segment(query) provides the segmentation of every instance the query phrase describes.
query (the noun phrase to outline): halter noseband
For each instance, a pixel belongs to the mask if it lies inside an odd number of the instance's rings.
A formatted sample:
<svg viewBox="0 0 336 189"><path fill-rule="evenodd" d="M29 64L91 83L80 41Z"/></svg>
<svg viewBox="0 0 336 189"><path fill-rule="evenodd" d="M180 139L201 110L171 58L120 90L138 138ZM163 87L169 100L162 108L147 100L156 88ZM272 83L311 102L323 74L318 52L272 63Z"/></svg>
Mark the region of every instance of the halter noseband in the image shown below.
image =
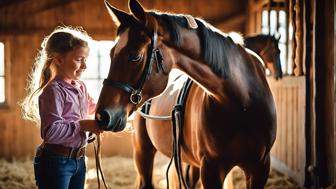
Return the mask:
<svg viewBox="0 0 336 189"><path fill-rule="evenodd" d="M140 78L135 87L132 87L131 85L123 83L109 79L104 79L103 84L104 85L112 86L113 87L118 88L126 92L130 95L129 99L132 104L136 105L140 103L142 99L142 93L141 95L144 85L144 84L151 72L154 59L157 65L157 67L159 73L160 69L164 71L162 54L161 53L157 46L157 32L154 32L152 37L151 38L151 43L149 48L147 52L147 58L144 70Z"/></svg>

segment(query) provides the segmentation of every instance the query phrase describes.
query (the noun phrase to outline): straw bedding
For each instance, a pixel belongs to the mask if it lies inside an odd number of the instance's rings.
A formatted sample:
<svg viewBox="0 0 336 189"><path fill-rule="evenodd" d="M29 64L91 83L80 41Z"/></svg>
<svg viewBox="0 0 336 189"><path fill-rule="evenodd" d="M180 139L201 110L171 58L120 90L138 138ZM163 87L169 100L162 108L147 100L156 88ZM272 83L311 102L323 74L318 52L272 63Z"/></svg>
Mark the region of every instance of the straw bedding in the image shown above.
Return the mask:
<svg viewBox="0 0 336 189"><path fill-rule="evenodd" d="M32 162L32 159L29 158L25 159L8 161L0 158L0 189L32 189L36 188L34 178ZM136 174L132 158L113 156L115 157L106 157L102 158L102 167L110 189L131 189L135 188ZM277 172L272 170L266 188L279 189L295 189L299 188L294 182L287 177ZM153 175L154 175L154 179L155 187L159 189L164 189L166 185L165 174L167 166L168 158L159 155L156 159L154 164L155 168ZM95 167L94 158L89 157L87 163L88 168L87 173L86 189L98 189L97 184ZM244 177L242 171L237 168L235 168L233 172L233 181L235 188L239 189L244 188ZM102 184L100 188L104 188Z"/></svg>

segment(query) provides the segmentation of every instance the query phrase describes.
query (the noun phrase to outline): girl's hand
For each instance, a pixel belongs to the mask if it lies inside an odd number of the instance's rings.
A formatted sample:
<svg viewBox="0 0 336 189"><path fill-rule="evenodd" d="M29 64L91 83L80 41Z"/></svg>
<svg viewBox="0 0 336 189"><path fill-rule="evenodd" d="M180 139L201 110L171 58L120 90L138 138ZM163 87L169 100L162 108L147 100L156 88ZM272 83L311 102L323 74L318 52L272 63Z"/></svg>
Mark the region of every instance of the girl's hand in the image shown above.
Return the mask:
<svg viewBox="0 0 336 189"><path fill-rule="evenodd" d="M98 125L97 121L93 120L81 120L79 121L81 128L82 131L86 131L91 132L97 135L98 135L103 132L103 131Z"/></svg>

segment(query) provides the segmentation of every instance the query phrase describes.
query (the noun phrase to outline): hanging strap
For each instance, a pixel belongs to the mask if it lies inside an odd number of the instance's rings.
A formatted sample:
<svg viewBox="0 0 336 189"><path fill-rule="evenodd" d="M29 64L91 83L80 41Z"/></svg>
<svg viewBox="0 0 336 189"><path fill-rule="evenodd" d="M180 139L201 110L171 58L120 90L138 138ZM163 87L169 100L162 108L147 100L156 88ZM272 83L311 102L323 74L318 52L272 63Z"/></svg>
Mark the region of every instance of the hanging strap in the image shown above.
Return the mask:
<svg viewBox="0 0 336 189"><path fill-rule="evenodd" d="M184 84L179 94L177 102L172 112L172 125L173 123L172 132L172 144L173 148L172 151L173 153L166 172L167 188L168 189L169 189L169 183L168 172L173 160L174 160L175 166L176 168L179 181L179 189L182 189L182 183L184 188L188 189L188 187L182 173L181 154L181 146L183 143L183 126L184 118L185 106L187 98L192 82L192 81L189 77L186 82Z"/></svg>

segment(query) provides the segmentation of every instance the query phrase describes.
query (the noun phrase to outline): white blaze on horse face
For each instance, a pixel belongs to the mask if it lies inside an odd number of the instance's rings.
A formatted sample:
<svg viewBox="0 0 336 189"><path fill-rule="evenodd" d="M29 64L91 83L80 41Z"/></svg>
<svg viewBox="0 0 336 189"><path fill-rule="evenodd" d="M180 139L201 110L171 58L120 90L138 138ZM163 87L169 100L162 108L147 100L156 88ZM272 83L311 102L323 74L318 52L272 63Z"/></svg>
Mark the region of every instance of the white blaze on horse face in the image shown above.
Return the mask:
<svg viewBox="0 0 336 189"><path fill-rule="evenodd" d="M128 39L129 29L128 29L122 33L119 37L117 43L116 41L115 54L118 54L121 50L122 49L127 45L128 41Z"/></svg>

